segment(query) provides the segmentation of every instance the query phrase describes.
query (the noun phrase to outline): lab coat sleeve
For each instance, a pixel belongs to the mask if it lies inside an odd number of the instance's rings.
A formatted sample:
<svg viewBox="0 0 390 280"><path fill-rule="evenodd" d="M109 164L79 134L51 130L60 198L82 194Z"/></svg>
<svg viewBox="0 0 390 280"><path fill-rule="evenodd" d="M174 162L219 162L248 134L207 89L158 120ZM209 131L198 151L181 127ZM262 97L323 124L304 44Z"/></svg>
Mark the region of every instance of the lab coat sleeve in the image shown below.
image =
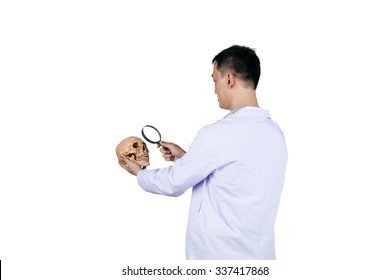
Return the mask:
<svg viewBox="0 0 390 280"><path fill-rule="evenodd" d="M145 191L157 194L169 196L178 196L182 194L188 189L194 186L205 178L217 168L218 164L218 156L216 153L215 144L212 138L212 135L207 134L207 129L203 128L197 135L190 146L187 153L182 158L175 161L173 165L160 169L146 169L139 172L137 176L138 183Z"/></svg>

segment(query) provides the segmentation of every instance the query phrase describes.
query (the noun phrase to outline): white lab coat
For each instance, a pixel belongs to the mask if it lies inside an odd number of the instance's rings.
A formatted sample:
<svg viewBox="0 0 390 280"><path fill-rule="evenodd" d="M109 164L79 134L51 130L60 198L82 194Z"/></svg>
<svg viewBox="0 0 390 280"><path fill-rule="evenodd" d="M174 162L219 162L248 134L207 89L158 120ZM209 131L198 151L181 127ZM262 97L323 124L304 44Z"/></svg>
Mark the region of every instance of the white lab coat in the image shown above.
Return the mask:
<svg viewBox="0 0 390 280"><path fill-rule="evenodd" d="M268 111L257 107L244 107L225 118L201 129L184 156L172 165L162 169L148 169L140 171L137 176L139 185L148 192L170 196L179 196L192 186L192 195L187 227L186 244L186 259L275 259L274 230L274 225L284 181L284 177L287 158L287 151L283 134L275 122L270 119Z"/></svg>

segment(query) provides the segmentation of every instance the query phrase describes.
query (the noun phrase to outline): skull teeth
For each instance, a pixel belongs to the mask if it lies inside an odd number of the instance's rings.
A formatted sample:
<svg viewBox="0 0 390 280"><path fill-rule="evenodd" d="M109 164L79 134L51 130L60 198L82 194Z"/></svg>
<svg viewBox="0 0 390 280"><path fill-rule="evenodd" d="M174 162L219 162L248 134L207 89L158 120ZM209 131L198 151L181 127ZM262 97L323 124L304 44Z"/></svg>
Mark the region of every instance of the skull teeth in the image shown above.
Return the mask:
<svg viewBox="0 0 390 280"><path fill-rule="evenodd" d="M147 160L150 158L147 156L141 156L140 155L139 160Z"/></svg>
<svg viewBox="0 0 390 280"><path fill-rule="evenodd" d="M149 158L149 156L148 155L138 156L137 158L136 154L132 153L130 154L127 155L127 156L134 159L135 160L148 160Z"/></svg>

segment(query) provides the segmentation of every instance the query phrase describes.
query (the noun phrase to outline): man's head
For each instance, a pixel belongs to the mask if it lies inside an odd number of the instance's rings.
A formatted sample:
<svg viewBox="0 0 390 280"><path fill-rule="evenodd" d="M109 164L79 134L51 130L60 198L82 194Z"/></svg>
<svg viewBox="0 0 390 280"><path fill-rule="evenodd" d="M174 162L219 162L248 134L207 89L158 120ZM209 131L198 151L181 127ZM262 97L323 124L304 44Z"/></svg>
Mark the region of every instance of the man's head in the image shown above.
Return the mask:
<svg viewBox="0 0 390 280"><path fill-rule="evenodd" d="M260 61L255 52L255 51L247 47L234 45L234 46L224 50L214 57L212 61L213 65L214 65L212 77L215 85L215 93L218 98L219 106L224 109L233 110L245 106L257 106L256 90L260 76Z"/></svg>
<svg viewBox="0 0 390 280"><path fill-rule="evenodd" d="M144 169L151 164L149 164L149 150L148 150L145 142L139 138L137 137L132 136L127 138L120 142L116 148L116 153L119 160L120 160L120 154L124 155L128 158L133 160L139 164Z"/></svg>
<svg viewBox="0 0 390 280"><path fill-rule="evenodd" d="M234 45L218 53L212 61L218 71L221 73L222 77L227 73L230 72L236 75L237 77L242 83L245 88L256 89L258 84L261 72L260 61L254 50L250 48L243 46Z"/></svg>

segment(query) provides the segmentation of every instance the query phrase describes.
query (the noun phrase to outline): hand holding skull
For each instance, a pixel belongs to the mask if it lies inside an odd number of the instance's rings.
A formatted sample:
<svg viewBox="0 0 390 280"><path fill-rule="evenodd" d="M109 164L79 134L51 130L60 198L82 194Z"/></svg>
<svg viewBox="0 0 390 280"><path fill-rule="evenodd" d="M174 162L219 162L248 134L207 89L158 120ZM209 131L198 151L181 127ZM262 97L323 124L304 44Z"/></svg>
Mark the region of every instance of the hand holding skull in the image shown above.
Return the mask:
<svg viewBox="0 0 390 280"><path fill-rule="evenodd" d="M125 139L119 143L116 149L116 152L120 166L126 170L133 175L137 175L138 172L143 169L150 165L149 162L149 151L147 148L146 143L139 138L133 136Z"/></svg>

